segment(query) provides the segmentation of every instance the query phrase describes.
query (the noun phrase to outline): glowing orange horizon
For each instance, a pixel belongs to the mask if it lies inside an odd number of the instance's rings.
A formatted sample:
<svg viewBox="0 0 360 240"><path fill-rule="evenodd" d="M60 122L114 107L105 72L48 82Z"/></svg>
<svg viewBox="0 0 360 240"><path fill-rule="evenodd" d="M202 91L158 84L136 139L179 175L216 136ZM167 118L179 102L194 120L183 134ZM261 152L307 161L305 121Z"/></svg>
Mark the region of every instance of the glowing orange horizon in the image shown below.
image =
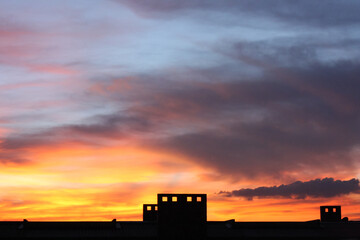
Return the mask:
<svg viewBox="0 0 360 240"><path fill-rule="evenodd" d="M208 197L208 220L225 220L234 218L238 221L305 221L319 218L319 205L343 205L343 214L351 219L360 219L360 214L353 209L359 209L360 203L356 195L329 199L307 199L303 200L285 199L255 199L251 201L240 198L229 198L217 193L221 190L231 190L243 187L255 186L252 181L232 182L227 179L208 177L214 171L199 166L195 166L185 159L175 156L138 147L134 144L95 148L73 143L63 143L59 145L37 147L26 150L30 162L21 164L3 164L0 173L0 186L1 190L0 199L0 220L21 220L25 218L29 220L48 221L62 220L83 221L97 220L106 221L116 218L120 220L142 220L142 203L156 203L156 194L165 192L180 193L206 193Z"/></svg>

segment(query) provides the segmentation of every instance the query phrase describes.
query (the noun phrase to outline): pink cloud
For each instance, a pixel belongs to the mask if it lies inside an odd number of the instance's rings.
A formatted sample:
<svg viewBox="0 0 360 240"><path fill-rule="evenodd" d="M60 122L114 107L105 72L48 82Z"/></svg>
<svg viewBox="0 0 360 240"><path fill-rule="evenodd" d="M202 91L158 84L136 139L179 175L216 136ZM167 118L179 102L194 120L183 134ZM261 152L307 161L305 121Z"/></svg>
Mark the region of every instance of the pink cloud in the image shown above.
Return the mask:
<svg viewBox="0 0 360 240"><path fill-rule="evenodd" d="M30 82L23 82L11 84L8 84L0 85L0 91L12 90L22 88L34 87L38 87L45 86L54 85L54 83L49 81L34 81Z"/></svg>
<svg viewBox="0 0 360 240"><path fill-rule="evenodd" d="M70 68L63 65L55 64L41 64L37 65L27 65L28 68L32 71L40 73L48 73L58 75L73 75L78 73L79 72L75 70Z"/></svg>

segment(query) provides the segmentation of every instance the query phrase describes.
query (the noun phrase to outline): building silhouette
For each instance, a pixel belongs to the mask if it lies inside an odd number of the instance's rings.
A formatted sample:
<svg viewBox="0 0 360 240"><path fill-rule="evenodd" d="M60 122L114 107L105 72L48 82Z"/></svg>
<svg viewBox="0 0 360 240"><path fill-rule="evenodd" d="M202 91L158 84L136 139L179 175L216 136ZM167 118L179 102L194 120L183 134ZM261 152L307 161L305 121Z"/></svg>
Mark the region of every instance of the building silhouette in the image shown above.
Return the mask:
<svg viewBox="0 0 360 240"><path fill-rule="evenodd" d="M143 204L143 221L153 221L151 222L157 221L158 217L158 205L156 204Z"/></svg>
<svg viewBox="0 0 360 240"><path fill-rule="evenodd" d="M336 222L341 221L341 206L320 206L320 210L321 220L323 222Z"/></svg>
<svg viewBox="0 0 360 240"><path fill-rule="evenodd" d="M157 198L158 202L158 236L160 240L175 239L200 239L198 240L206 239L207 206L206 194L158 194Z"/></svg>
<svg viewBox="0 0 360 240"><path fill-rule="evenodd" d="M253 239L317 239L330 240L345 239L360 240L360 221L349 221L345 218L341 219L341 206L320 206L320 219L306 222L237 222L233 219L225 221L207 221L207 203L206 194L157 194L157 204L143 204L143 221L120 221L114 220L106 222L37 222L24 220L20 221L0 221L0 240L13 239L46 239L59 240L90 239L94 240L115 239L173 240L204 239L214 240Z"/></svg>

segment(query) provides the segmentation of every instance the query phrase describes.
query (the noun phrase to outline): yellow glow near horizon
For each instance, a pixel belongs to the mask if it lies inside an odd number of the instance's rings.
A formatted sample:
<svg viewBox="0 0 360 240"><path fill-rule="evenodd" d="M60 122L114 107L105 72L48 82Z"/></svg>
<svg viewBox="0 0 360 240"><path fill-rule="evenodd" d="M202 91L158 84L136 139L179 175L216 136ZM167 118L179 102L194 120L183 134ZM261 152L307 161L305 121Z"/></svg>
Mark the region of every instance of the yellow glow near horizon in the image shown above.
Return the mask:
<svg viewBox="0 0 360 240"><path fill-rule="evenodd" d="M216 193L222 190L232 190L241 187L250 187L255 183L250 181L229 181L213 174L212 170L197 166L184 159L164 153L153 151L135 146L120 146L92 148L74 144L65 144L43 148L34 148L28 151L28 158L32 160L28 163L20 164L4 164L0 170L0 220L20 220L24 218L31 220L99 220L106 221L116 218L120 220L142 220L142 203L156 203L156 194L165 192L172 193L208 193L208 220L225 220L234 218L238 221L304 221L318 218L318 207L324 203L344 205L344 213L352 206L360 206L358 196L352 195L346 198L328 200L324 199L307 201L283 199L255 199L251 201L240 198L227 198ZM352 217L359 218L360 216L354 215Z"/></svg>

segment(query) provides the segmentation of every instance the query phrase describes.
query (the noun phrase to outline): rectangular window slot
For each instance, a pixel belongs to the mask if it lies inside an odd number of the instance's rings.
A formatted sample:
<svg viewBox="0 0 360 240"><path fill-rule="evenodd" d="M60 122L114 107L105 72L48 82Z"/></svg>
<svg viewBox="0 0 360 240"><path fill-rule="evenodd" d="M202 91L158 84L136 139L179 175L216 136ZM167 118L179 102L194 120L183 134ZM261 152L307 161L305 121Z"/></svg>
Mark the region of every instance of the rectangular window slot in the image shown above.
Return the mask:
<svg viewBox="0 0 360 240"><path fill-rule="evenodd" d="M155 211L158 211L158 206L155 206Z"/></svg>
<svg viewBox="0 0 360 240"><path fill-rule="evenodd" d="M151 206L147 206L147 211L151 211Z"/></svg>
<svg viewBox="0 0 360 240"><path fill-rule="evenodd" d="M190 196L187 197L187 202L192 202L192 197Z"/></svg>
<svg viewBox="0 0 360 240"><path fill-rule="evenodd" d="M172 202L177 202L177 197L175 196L172 197Z"/></svg>
<svg viewBox="0 0 360 240"><path fill-rule="evenodd" d="M329 209L327 208L325 208L325 212L329 212Z"/></svg>
<svg viewBox="0 0 360 240"><path fill-rule="evenodd" d="M196 197L197 201L197 202L201 202L201 197Z"/></svg>
<svg viewBox="0 0 360 240"><path fill-rule="evenodd" d="M163 202L167 202L168 201L168 197L167 196L163 196L162 199Z"/></svg>

